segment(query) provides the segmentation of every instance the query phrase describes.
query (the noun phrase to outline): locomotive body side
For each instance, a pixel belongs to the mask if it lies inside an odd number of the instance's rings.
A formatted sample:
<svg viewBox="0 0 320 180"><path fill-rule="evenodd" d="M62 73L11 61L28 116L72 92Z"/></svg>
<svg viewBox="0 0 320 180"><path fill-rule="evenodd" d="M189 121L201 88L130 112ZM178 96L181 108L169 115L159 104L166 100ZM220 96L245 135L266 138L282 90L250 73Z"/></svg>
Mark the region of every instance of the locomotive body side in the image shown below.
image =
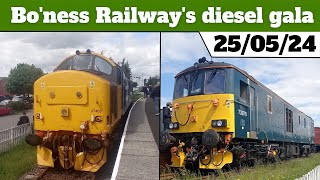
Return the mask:
<svg viewBox="0 0 320 180"><path fill-rule="evenodd" d="M314 138L312 134L313 120L266 87L251 77L246 76L234 68L234 91L236 102L235 100L236 132L236 137L245 139L246 138L263 140L264 141L271 141L288 142L310 144L314 143ZM243 88L246 93L245 97L241 97L240 93Z"/></svg>

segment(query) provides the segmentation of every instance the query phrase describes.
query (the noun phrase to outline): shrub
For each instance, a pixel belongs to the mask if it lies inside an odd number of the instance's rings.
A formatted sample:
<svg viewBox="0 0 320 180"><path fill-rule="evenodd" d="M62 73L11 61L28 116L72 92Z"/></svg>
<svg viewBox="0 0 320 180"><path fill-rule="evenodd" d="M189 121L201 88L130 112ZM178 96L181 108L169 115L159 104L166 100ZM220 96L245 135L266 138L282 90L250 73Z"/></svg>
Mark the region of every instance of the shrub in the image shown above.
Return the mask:
<svg viewBox="0 0 320 180"><path fill-rule="evenodd" d="M26 103L22 101L18 101L14 102L11 102L7 105L14 110L19 111L26 110Z"/></svg>

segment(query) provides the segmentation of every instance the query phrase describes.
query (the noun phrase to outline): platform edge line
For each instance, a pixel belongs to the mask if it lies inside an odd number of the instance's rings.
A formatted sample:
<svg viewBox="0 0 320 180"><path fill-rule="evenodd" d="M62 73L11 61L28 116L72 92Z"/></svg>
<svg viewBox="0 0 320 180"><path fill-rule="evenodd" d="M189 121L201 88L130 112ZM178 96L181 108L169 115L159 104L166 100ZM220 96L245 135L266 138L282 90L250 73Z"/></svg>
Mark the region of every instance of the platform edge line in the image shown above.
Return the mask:
<svg viewBox="0 0 320 180"><path fill-rule="evenodd" d="M127 119L124 129L121 139L120 145L118 151L116 160L112 174L111 179L112 180L116 180L116 178L117 176L120 163L121 155L123 149L125 137L126 135L128 125L132 110L135 106L138 101L144 97L140 97L133 105L132 108L131 108L129 113Z"/></svg>

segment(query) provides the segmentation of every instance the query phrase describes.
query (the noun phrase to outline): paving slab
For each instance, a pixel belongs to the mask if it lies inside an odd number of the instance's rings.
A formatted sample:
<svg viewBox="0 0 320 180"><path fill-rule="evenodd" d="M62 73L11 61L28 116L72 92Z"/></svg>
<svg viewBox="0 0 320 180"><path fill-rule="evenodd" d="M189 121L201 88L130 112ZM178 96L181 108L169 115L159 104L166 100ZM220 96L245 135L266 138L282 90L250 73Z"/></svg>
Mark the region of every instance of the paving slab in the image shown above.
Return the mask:
<svg viewBox="0 0 320 180"><path fill-rule="evenodd" d="M138 101L134 106L131 112L130 116L128 120L128 125L125 134L125 138L123 142L123 148L118 150L122 152L121 153L120 157L116 157L120 159L115 179L135 179L148 180L159 179L159 152L157 144L154 138L154 135L149 124L148 118L146 114L146 99L144 98Z"/></svg>

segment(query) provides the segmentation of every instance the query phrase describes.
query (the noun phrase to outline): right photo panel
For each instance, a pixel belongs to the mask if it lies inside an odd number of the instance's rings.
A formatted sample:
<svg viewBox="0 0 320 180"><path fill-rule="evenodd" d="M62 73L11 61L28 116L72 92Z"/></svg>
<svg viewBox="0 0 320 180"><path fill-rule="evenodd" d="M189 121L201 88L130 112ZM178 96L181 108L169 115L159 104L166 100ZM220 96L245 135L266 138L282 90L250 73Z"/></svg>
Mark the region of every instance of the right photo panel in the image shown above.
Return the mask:
<svg viewBox="0 0 320 180"><path fill-rule="evenodd" d="M316 120L320 118L320 114L317 108L320 104L320 96L318 92L320 85L318 78L320 63L319 59L279 58L216 58L211 56L200 34L196 33L161 33L161 59L160 142L160 179L190 179L204 177L211 179L252 179L252 177L260 177L270 169L278 168L282 171L290 170L290 166L300 160L286 160L301 157L308 157L317 150L314 142L320 140L315 138L315 131L320 125ZM291 179L293 171L288 173L281 172L283 179Z"/></svg>

